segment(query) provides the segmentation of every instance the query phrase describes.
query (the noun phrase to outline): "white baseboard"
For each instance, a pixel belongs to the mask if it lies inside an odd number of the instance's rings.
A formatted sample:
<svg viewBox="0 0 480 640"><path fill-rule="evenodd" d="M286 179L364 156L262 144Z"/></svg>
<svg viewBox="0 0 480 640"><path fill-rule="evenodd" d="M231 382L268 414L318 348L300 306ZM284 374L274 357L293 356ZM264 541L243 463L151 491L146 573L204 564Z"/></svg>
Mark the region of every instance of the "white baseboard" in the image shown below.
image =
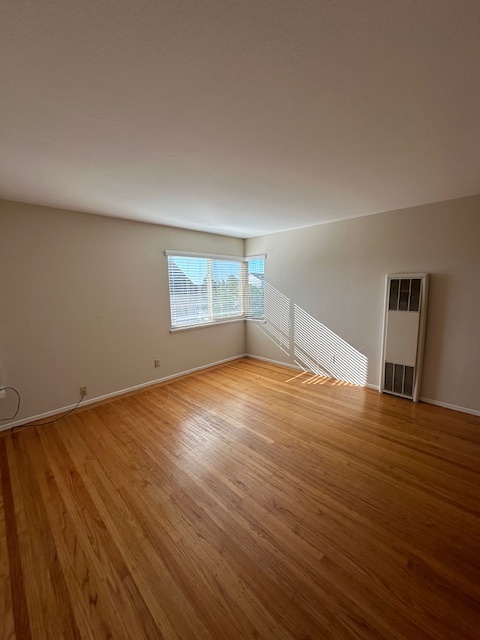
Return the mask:
<svg viewBox="0 0 480 640"><path fill-rule="evenodd" d="M456 411L476 416L480 416L480 410L473 409L451 404L423 397L420 397L420 401L426 403Z"/></svg>
<svg viewBox="0 0 480 640"><path fill-rule="evenodd" d="M245 356L246 357L258 360L260 361L264 361L269 363L290 368L297 370L305 370L300 367L300 366L293 364L275 360L247 353Z"/></svg>
<svg viewBox="0 0 480 640"><path fill-rule="evenodd" d="M367 383L365 386L374 390L379 391L379 385L378 385Z"/></svg>
<svg viewBox="0 0 480 640"><path fill-rule="evenodd" d="M78 406L83 408L92 404L129 393L150 387L203 370L243 358L247 354L241 354L235 356L180 372L158 379L113 392L84 401ZM76 403L70 405L32 416L0 426L0 431L2 431L33 422L58 415L67 412L75 407Z"/></svg>

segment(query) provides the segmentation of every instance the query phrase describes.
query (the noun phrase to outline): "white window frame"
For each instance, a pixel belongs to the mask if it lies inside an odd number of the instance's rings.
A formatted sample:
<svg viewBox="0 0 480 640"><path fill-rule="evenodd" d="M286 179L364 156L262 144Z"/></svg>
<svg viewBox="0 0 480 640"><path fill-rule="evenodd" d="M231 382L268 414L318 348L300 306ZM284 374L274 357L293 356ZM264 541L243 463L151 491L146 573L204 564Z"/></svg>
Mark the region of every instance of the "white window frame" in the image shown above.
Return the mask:
<svg viewBox="0 0 480 640"><path fill-rule="evenodd" d="M245 321L258 322L265 322L264 317L248 317L246 306L248 300L248 296L246 292L246 284L248 284L248 261L255 260L266 260L266 255L261 255L244 257L242 256L235 256L179 251L166 250L164 255L168 257L173 256L192 258L197 258L214 260L229 261L240 263L241 267L240 272L240 276L242 284L242 289L240 294L241 300L241 314L216 319L214 318L206 322L201 322L184 325L173 325L170 283L170 274L168 273L169 286L170 332L172 333L196 329L206 327Z"/></svg>

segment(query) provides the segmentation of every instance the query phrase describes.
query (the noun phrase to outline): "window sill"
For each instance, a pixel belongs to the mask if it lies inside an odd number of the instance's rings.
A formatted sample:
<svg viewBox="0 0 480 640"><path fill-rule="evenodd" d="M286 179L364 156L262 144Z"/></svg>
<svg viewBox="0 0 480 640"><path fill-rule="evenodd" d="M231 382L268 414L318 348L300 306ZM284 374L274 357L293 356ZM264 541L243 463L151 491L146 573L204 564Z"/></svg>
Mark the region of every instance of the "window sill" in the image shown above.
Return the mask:
<svg viewBox="0 0 480 640"><path fill-rule="evenodd" d="M170 329L170 333L175 333L192 330L218 326L228 324L242 322L246 320L243 316L238 318L233 318L211 322L199 324L189 325L178 327L173 327Z"/></svg>

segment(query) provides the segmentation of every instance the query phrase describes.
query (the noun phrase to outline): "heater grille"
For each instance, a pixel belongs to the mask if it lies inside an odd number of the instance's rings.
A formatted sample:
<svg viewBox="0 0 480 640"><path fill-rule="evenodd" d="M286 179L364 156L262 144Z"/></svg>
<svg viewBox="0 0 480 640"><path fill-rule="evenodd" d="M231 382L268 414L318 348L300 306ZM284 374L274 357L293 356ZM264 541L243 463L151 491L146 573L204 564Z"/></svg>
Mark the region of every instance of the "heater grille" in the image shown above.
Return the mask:
<svg viewBox="0 0 480 640"><path fill-rule="evenodd" d="M394 279L390 280L389 302L388 309L390 311L409 311L418 312L420 307L421 279L419 278L402 278L400 279Z"/></svg>
<svg viewBox="0 0 480 640"><path fill-rule="evenodd" d="M386 361L385 366L384 391L393 393L407 397L411 399L413 395L414 373L414 367L387 362Z"/></svg>

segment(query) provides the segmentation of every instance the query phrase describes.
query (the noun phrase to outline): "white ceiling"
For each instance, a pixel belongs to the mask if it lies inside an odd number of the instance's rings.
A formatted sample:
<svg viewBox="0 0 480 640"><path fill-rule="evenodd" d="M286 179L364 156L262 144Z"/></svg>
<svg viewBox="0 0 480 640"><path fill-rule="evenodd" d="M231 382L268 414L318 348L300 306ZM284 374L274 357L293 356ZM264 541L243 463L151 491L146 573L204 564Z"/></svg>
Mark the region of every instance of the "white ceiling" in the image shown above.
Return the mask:
<svg viewBox="0 0 480 640"><path fill-rule="evenodd" d="M0 7L0 197L244 237L480 193L480 2L476 0L236 0L2 0Z"/></svg>

